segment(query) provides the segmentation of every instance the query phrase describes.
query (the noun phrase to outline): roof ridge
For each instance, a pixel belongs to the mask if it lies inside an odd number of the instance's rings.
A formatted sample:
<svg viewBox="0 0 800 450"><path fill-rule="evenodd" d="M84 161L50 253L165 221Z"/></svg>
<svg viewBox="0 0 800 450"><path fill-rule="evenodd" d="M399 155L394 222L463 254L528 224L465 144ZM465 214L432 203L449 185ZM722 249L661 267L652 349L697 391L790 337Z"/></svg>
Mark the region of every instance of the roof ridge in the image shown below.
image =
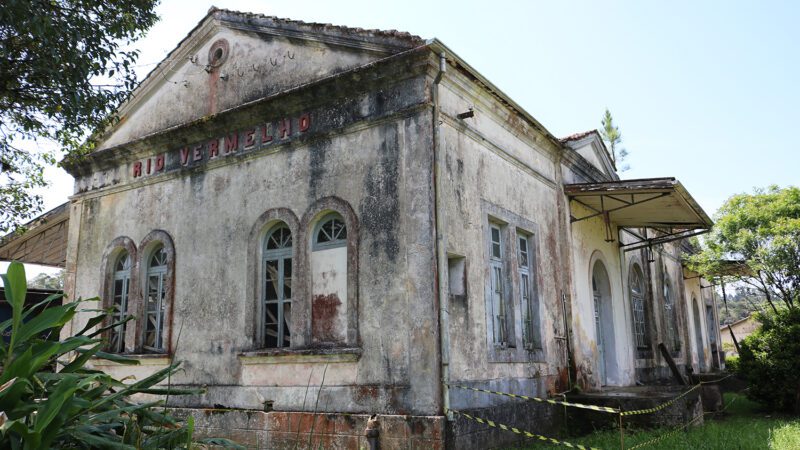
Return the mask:
<svg viewBox="0 0 800 450"><path fill-rule="evenodd" d="M565 137L559 138L562 143L582 139L594 133L599 135L599 131L596 129L592 129L586 131L574 133Z"/></svg>
<svg viewBox="0 0 800 450"><path fill-rule="evenodd" d="M359 27L352 27L344 25L335 25L331 23L310 22L294 19L277 17L272 15L234 10L212 6L208 11L207 16L217 12L239 15L240 16L267 19L288 24L294 24L302 26L320 27L341 30L361 34L386 36L417 41L425 41L421 37L405 31L401 31L394 29L389 30L373 29L367 29Z"/></svg>

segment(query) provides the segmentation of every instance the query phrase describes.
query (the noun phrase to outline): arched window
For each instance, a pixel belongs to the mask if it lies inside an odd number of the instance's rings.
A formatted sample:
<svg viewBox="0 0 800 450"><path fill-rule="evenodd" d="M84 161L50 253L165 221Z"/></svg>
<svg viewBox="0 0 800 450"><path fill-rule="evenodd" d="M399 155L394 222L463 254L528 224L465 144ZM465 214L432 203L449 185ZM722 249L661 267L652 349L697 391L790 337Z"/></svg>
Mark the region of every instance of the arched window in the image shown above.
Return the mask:
<svg viewBox="0 0 800 450"><path fill-rule="evenodd" d="M163 244L158 244L151 252L147 260L146 273L146 293L144 309L144 338L143 347L147 350L155 352L164 352L166 309L166 295L167 291L166 276L168 269L167 252Z"/></svg>
<svg viewBox="0 0 800 450"><path fill-rule="evenodd" d="M677 328L677 316L676 305L673 296L671 280L667 272L666 268L662 268L662 286L663 292L666 327L666 339L668 344L671 345L674 352L680 352L681 346Z"/></svg>
<svg viewBox="0 0 800 450"><path fill-rule="evenodd" d="M263 245L262 258L262 287L263 345L268 348L290 347L291 338L292 269L292 235L288 226L284 223L278 223L266 234Z"/></svg>
<svg viewBox="0 0 800 450"><path fill-rule="evenodd" d="M310 258L312 307L311 336L313 343L329 345L340 345L348 341L350 323L349 317L354 311L348 301L348 281L349 277L347 227L341 215L337 213L328 213L318 221L312 232L312 253Z"/></svg>
<svg viewBox="0 0 800 450"><path fill-rule="evenodd" d="M649 334L647 329L646 316L646 299L644 280L641 268L638 263L633 263L630 269L628 281L633 321L633 329L637 348L642 349L647 349L650 347Z"/></svg>
<svg viewBox="0 0 800 450"><path fill-rule="evenodd" d="M316 250L346 246L347 242L347 230L344 222L341 216L335 213L331 213L321 219L315 229L314 234L313 249Z"/></svg>
<svg viewBox="0 0 800 450"><path fill-rule="evenodd" d="M122 251L118 256L114 265L113 280L112 305L113 309L112 318L112 323L116 323L125 320L128 315L130 286L131 264L131 255L126 251ZM108 341L108 349L110 352L119 353L123 352L125 348L125 338L126 324L121 324L109 330Z"/></svg>

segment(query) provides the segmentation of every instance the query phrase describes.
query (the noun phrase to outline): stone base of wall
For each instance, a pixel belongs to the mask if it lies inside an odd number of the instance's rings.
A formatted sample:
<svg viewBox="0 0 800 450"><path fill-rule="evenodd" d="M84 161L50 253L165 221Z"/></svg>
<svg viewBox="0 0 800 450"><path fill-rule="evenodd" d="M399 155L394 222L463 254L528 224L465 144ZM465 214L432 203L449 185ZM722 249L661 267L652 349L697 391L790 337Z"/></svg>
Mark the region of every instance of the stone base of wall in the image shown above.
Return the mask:
<svg viewBox="0 0 800 450"><path fill-rule="evenodd" d="M627 411L649 409L664 404L693 386L636 386L638 387L611 388L598 392L568 395L568 400L579 403L617 408ZM646 428L659 427L672 428L692 422L694 426L703 424L703 407L701 399L701 389L696 389L668 406L653 413L625 416L624 421L625 426L633 426ZM569 427L572 433L590 432L598 429L619 427L619 415L603 413L583 409L569 408Z"/></svg>
<svg viewBox="0 0 800 450"><path fill-rule="evenodd" d="M545 404L529 402L510 402L503 405L462 411L475 417L491 420L496 423L505 425L538 434L556 438L562 435L564 414L563 408L555 407ZM531 439L510 431L485 425L458 415L454 415L454 421L448 423L447 432L447 449L470 450L501 448L506 448L527 442L531 443Z"/></svg>
<svg viewBox="0 0 800 450"><path fill-rule="evenodd" d="M185 418L191 415L195 420L195 438L212 437L228 438L250 449L359 449L370 449L364 433L370 416L365 414L286 412L270 411L177 408L172 411L175 416ZM419 416L377 415L379 448L383 450L404 449L444 449L445 427L445 418L440 416Z"/></svg>

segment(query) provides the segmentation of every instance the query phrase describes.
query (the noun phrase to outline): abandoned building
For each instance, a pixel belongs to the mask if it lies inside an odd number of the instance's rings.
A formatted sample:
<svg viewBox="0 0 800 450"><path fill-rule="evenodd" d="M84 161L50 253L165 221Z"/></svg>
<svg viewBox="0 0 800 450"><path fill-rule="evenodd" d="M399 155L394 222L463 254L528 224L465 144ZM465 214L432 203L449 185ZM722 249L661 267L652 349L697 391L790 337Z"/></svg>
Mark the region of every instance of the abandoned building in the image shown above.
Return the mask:
<svg viewBox="0 0 800 450"><path fill-rule="evenodd" d="M557 426L559 409L457 388L463 386L549 398L574 388L599 394L638 385L655 386L674 382L665 351L680 371L709 372L720 369L718 322L713 288L682 265L689 237L707 231L713 223L676 178L621 180L597 131L558 138L441 42L394 31L369 30L303 22L213 8L151 73L119 111L121 120L98 137L97 149L84 160L67 165L76 188L57 223L37 222L24 234L3 240L0 258L65 266L68 300L100 296L103 307L116 307L116 317L135 319L107 334L108 349L140 360L136 367L95 359L92 364L117 376L143 376L178 361L183 369L170 380L174 386L205 387L205 395L170 397L171 406L196 417L200 431L233 438L253 447L276 448L314 441L333 448L364 448L367 418L376 414L381 448L484 448L518 439L515 434L481 426L448 411L466 411L546 435ZM77 316L70 329L80 329L90 315Z"/></svg>

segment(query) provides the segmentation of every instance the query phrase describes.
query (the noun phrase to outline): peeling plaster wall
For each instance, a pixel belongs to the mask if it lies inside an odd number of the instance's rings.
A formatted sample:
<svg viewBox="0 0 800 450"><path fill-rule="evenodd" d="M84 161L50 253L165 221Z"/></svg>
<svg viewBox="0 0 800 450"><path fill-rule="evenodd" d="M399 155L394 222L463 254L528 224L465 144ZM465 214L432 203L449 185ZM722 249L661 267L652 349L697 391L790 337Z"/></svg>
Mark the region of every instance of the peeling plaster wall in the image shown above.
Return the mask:
<svg viewBox="0 0 800 450"><path fill-rule="evenodd" d="M162 229L171 235L175 246L175 293L171 333L172 361L181 362L183 370L171 377L173 386L207 386L209 392L203 396L171 398L175 404L196 407L219 405L230 408L263 409L267 400L279 411L307 410L396 414L435 414L439 413L437 313L434 300L431 123L424 78L413 78L405 62L385 70L404 80L384 79L380 90L363 83L338 82L338 89L329 88L320 113L311 117L332 127L258 154L234 156L222 163L168 172L156 178L137 181L125 176L110 185L93 185L91 173L75 181L82 193L74 197L74 207L80 210L69 235L75 266L74 296L92 297L99 293L103 269L100 262L107 245L117 236L128 236L138 244L152 229ZM284 354L264 362L242 359L241 353L255 350L255 308L253 267L248 265L251 229L265 210L284 208L303 219L319 198L334 196L353 207L358 223L357 285L335 288L345 296L352 290L357 296L357 356L340 355L333 349L309 350L311 354ZM221 130L249 126L248 117L274 117L272 102L237 116L222 116L196 130L181 130L173 139L177 142L219 135ZM320 95L312 90L281 99L279 110L301 103L320 105ZM301 223L294 245L296 256L311 237L312 223ZM293 291L311 293L311 268L294 274L294 282L310 284L305 289L294 286ZM146 358L152 362L135 370L138 377L165 366L164 358ZM310 294L293 299L293 308L310 304ZM106 366L118 377L130 373L127 367ZM89 315L80 315L71 326L81 328ZM177 107L192 108L191 104L176 103ZM310 268L322 262L311 259ZM307 314L300 319L311 323Z"/></svg>
<svg viewBox="0 0 800 450"><path fill-rule="evenodd" d="M164 69L153 74L147 89L131 108L123 110L121 122L99 149L113 147L147 135L241 105L248 102L369 63L387 55L374 51L368 51L327 44L318 40L307 40L267 34L249 30L224 28L211 21L204 26L171 56ZM210 48L221 38L228 42L229 53L224 63L219 67L207 70Z"/></svg>
<svg viewBox="0 0 800 450"><path fill-rule="evenodd" d="M629 301L623 286L623 269L620 263L620 252L618 242L605 242L606 233L605 226L601 218L597 217L577 222L571 224L573 273L572 322L575 363L578 372L577 377L578 383L589 389L599 389L602 385L599 375L599 354L597 346L597 337L594 314L594 301L592 285L592 272L598 260L605 266L610 284L611 296L610 318L604 317L608 326L603 329L614 342L606 342L606 384L612 386L625 386L634 384L633 348Z"/></svg>
<svg viewBox="0 0 800 450"><path fill-rule="evenodd" d="M566 369L564 341L555 338L564 334L561 295L564 285L559 234L559 212L557 202L560 189L555 163L557 149L541 134L456 70L449 70L443 79L440 89L442 141L445 153L445 166L442 171L445 205L447 253L465 257L466 294L449 297L450 379L468 385L540 396L566 389ZM523 348L519 306L518 273L506 272L510 289L506 294L512 297L515 349L500 349L492 341L487 307L488 253L488 216L507 222L506 259L515 258L515 244L511 245L518 228L530 235L533 259L542 348L529 352ZM450 401L453 408L476 408L504 403L505 399L450 389ZM471 107L475 117L461 120L455 116Z"/></svg>
<svg viewBox="0 0 800 450"><path fill-rule="evenodd" d="M703 293L700 287L700 278L694 278L695 274L693 274L684 281L688 331L691 345L692 358L691 362L694 369L695 373L708 372L712 366L712 357L708 333L705 303ZM695 324L695 309L692 304L693 298L696 299L699 314L700 336L702 347L698 348L697 343L697 332ZM703 360L702 365L699 359Z"/></svg>

